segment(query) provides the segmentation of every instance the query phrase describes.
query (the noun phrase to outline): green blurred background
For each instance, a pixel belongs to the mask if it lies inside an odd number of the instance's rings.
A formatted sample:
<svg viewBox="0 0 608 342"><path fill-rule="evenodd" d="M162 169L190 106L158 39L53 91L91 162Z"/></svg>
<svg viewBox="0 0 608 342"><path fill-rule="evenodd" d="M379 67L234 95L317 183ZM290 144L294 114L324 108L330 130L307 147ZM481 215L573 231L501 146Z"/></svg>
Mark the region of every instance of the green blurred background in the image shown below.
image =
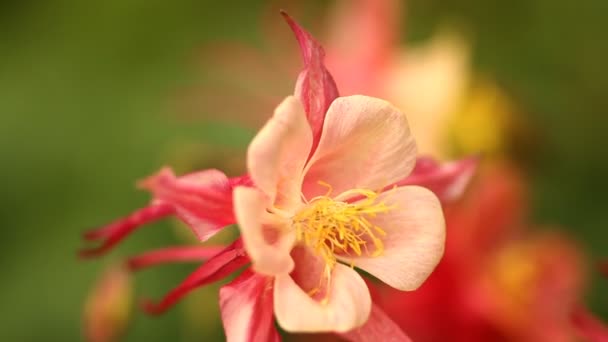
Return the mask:
<svg viewBox="0 0 608 342"><path fill-rule="evenodd" d="M4 341L81 341L80 321L84 298L103 266L123 255L166 245L178 240L166 222L130 238L106 259L82 263L76 257L81 231L123 215L147 202L147 194L133 190L134 181L170 162L166 152L169 145L179 139L236 147L245 146L254 133L228 125L179 121L169 101L176 92L202 74L194 57L205 44L215 41L238 40L257 44L260 40L259 20L268 7L265 1L138 0L66 1L13 0L0 2L0 170L1 192L0 216L3 232L0 248L2 276L0 289L0 338ZM579 239L593 258L608 257L608 181L608 155L605 150L608 125L608 49L606 16L608 4L605 0L557 1L553 0L471 1L418 0L408 2L406 28L408 42L423 40L445 19L461 24L475 38L474 62L480 72L493 75L530 116L542 137L537 159L533 165L533 212L535 222L559 225ZM136 314L127 341L193 341L219 334L215 287L199 296L199 302L208 304L197 323L182 319L187 308L181 304L159 319ZM178 266L143 272L137 279L138 294L157 299L193 266ZM593 309L608 319L608 284L595 276L588 302ZM322 9L326 2L314 1L311 6ZM302 19L304 25L315 21L314 15Z"/></svg>

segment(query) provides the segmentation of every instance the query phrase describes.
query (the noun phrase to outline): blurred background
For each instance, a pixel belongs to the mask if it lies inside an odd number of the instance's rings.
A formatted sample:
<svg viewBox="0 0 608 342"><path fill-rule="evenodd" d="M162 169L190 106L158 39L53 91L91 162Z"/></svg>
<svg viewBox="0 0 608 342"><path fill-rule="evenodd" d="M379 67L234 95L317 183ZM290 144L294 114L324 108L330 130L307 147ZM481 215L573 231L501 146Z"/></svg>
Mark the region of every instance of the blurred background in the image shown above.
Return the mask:
<svg viewBox="0 0 608 342"><path fill-rule="evenodd" d="M134 189L135 181L170 163L180 173L205 162L196 159L214 149L229 151L239 157L255 132L255 123L239 124L238 119L221 120L216 97L207 93L193 101L197 91L211 91L206 77L218 77L216 59L210 57L228 41L268 52L268 63L282 57L267 48L268 32L276 32L278 38L291 34L274 8L285 8L324 42L330 1L215 1L189 0L167 1L131 0L81 1L59 0L0 1L0 188L2 192L0 210L3 238L0 242L0 263L3 274L0 283L0 338L7 341L82 340L81 318L85 299L103 268L125 255L183 241L172 222L162 222L133 236L104 259L83 262L76 257L82 231L107 222L147 203L148 194ZM608 125L608 44L606 40L608 2L601 0L562 1L542 0L482 1L409 0L402 8L399 43L406 48L429 40L442 27L457 28L468 41L472 72L493 80L515 105L525 131L514 153L531 186L531 222L564 231L581 245L590 262L608 257L608 196L606 140ZM151 318L136 312L124 341L199 341L222 336L216 297L218 286L211 286L162 316ZM189 272L194 265L179 265L144 272L135 279L136 297L159 298ZM593 311L608 320L608 285L590 266L590 283L584 299ZM262 92L267 88L284 95L292 93L292 84L270 81L253 86ZM240 104L239 93L222 94L231 106ZM258 69L235 68L243 81ZM288 42L286 55L297 53L295 42ZM261 118L270 113L250 113ZM295 80L297 69L286 80ZM246 66L250 55L242 54ZM246 112L258 107L244 106Z"/></svg>

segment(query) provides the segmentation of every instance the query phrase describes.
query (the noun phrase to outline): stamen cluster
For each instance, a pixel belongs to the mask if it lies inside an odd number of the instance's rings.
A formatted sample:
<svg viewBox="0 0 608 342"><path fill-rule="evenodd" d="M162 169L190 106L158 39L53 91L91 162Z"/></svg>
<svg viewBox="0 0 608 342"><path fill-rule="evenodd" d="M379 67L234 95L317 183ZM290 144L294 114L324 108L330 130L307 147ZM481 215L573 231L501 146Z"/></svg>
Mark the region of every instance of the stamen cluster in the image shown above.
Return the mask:
<svg viewBox="0 0 608 342"><path fill-rule="evenodd" d="M336 264L336 255L353 255L360 256L364 254L375 257L381 255L384 249L382 239L386 234L382 228L371 223L369 219L376 217L380 213L386 213L392 208L383 201L377 203L378 193L369 190L359 189L354 189L342 194L338 198L363 198L353 203L337 200L326 195L316 197L309 201L305 207L292 218L296 234L297 241L308 245L320 256L324 259L330 269Z"/></svg>

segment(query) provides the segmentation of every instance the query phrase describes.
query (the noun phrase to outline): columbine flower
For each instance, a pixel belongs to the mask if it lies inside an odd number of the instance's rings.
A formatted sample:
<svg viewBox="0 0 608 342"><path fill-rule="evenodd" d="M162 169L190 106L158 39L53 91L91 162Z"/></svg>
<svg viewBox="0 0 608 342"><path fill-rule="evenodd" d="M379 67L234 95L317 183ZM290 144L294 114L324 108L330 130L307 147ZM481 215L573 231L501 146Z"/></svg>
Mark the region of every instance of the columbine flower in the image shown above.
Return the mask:
<svg viewBox="0 0 608 342"><path fill-rule="evenodd" d="M442 255L445 231L439 200L450 200L459 196L477 166L474 158L441 165L428 158L421 158L416 166L416 149L404 115L385 101L363 96L340 98L332 77L323 64L324 49L284 13L299 42L305 66L298 79L295 95L287 98L276 110L274 116L253 141L248 152L249 175L231 178L216 170L205 170L178 177L168 168L141 182L140 186L154 194L151 204L114 223L85 234L85 239L102 241L100 246L81 251L83 257L101 255L144 224L169 216L175 216L187 224L201 241L205 241L224 227L239 222L243 236L226 247L172 247L144 253L126 261L132 271L168 262L205 262L158 303L146 302L143 308L151 314L162 313L192 290L223 278L253 261L253 265L220 290L220 307L228 341L257 340L275 340L279 338L273 323L273 315L285 329L303 331L336 331L349 340L366 340L388 336L406 342L407 336L376 306L372 306L368 287L352 267L361 267L396 288L410 290L419 286L433 269ZM412 184L427 186L433 192Z"/></svg>
<svg viewBox="0 0 608 342"><path fill-rule="evenodd" d="M234 193L234 205L245 248L252 261L254 270L259 273L274 276L274 309L279 324L288 331L334 331L345 332L361 325L368 319L371 308L371 299L364 281L352 268L359 267L393 287L403 290L412 290L418 287L432 271L442 256L445 236L443 216L439 200L431 191L417 186L398 186L412 171L416 158L416 146L403 113L385 101L365 96L350 96L333 99L324 117L310 114L296 97L287 97L277 109L273 117L254 139L249 147L247 161L250 176L257 188L237 187ZM306 103L322 108L328 104L327 95ZM301 98L307 98L311 83L299 82ZM294 27L302 45L304 32ZM317 49L310 49L311 53L319 53Z"/></svg>

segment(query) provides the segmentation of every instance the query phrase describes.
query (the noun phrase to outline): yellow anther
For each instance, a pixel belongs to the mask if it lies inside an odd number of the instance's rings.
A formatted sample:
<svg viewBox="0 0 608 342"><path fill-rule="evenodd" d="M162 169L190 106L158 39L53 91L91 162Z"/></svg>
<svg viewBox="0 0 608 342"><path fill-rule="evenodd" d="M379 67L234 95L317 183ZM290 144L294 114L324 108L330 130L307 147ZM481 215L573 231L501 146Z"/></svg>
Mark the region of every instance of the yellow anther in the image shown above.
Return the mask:
<svg viewBox="0 0 608 342"><path fill-rule="evenodd" d="M354 204L330 198L332 187L325 183L319 183L329 188L326 195L316 197L309 201L306 206L295 215L292 219L298 241L309 246L320 256L324 259L330 271L337 261L336 254L347 256L358 256L365 255L373 257L381 255L384 249L382 238L387 235L382 228L375 225L369 221L379 214L385 213L394 208L383 201L377 202L379 194L371 190L359 189L349 190L341 194L338 198L358 198Z"/></svg>

